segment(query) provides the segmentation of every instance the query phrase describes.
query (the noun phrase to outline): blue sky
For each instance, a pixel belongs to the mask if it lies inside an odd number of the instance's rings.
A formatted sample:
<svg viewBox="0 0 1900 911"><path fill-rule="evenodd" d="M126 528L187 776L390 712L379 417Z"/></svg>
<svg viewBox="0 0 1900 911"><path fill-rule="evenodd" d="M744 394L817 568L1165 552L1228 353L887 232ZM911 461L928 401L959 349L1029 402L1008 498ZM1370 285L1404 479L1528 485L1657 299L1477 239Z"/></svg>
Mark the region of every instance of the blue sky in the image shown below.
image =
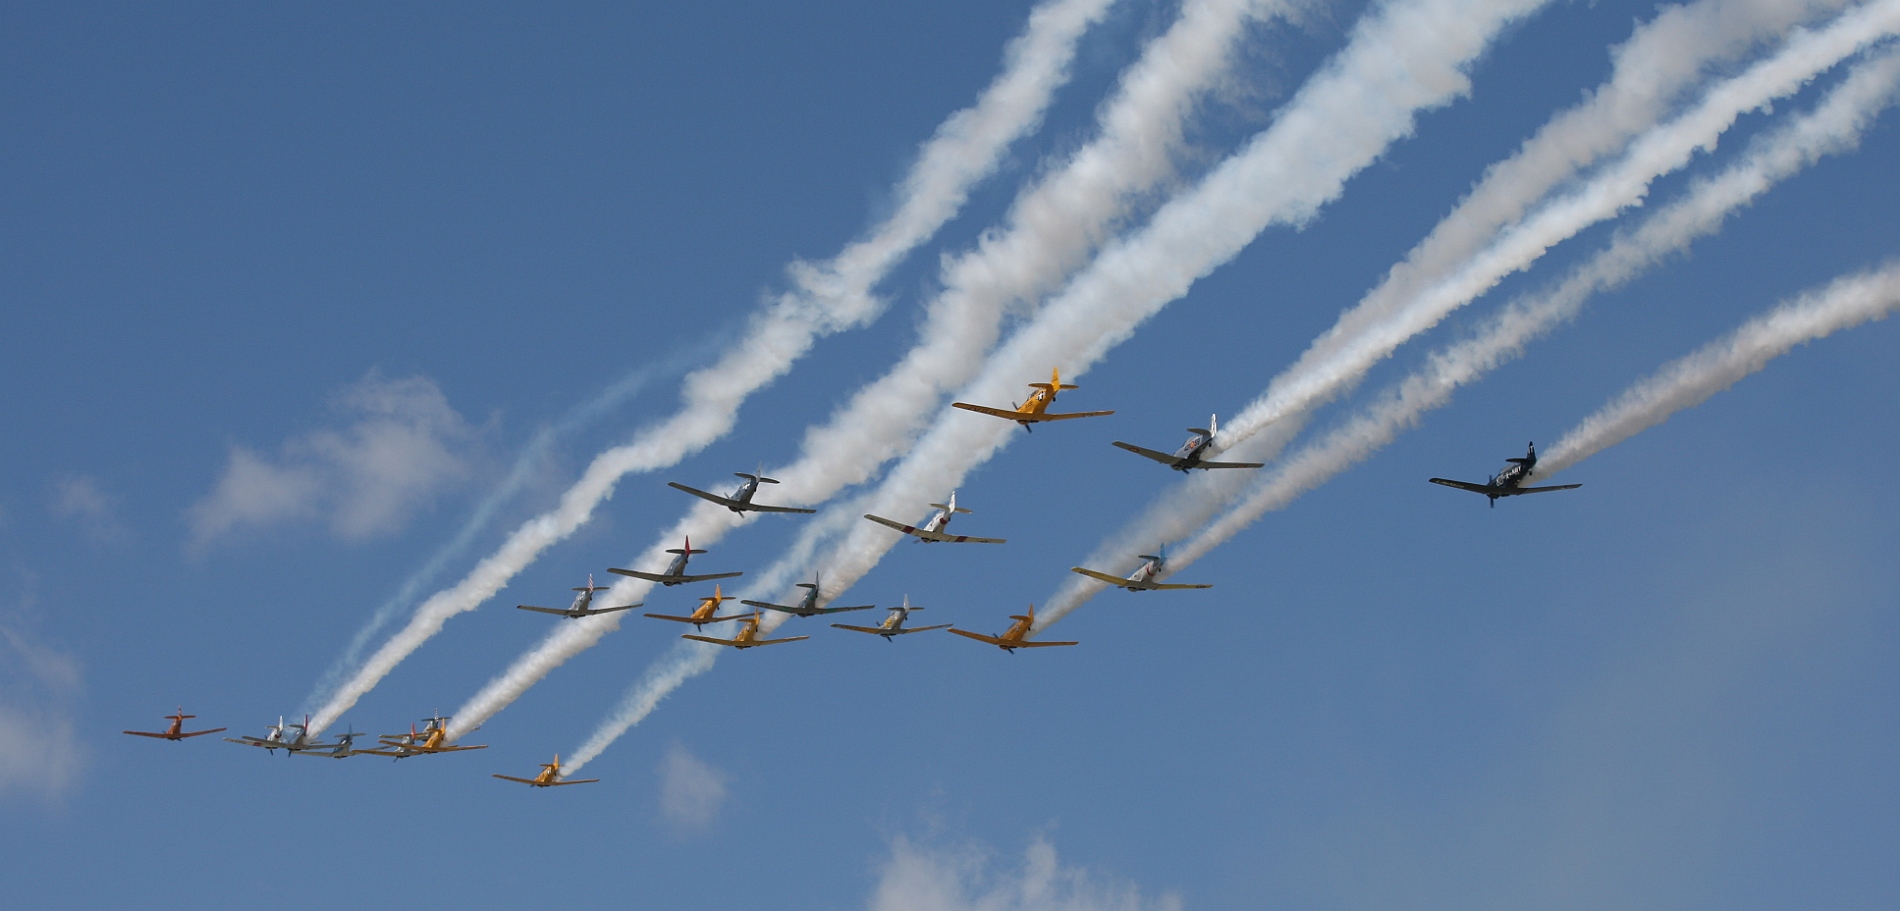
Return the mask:
<svg viewBox="0 0 1900 911"><path fill-rule="evenodd" d="M788 262L828 258L888 214L920 144L988 85L1032 6L826 3L683 8L17 6L0 13L4 116L0 469L0 874L27 905L187 907L206 894L310 904L406 896L464 907L1069 907L1891 907L1900 703L1896 491L1882 460L1896 446L1899 327L1881 321L1800 347L1726 391L1564 473L1581 491L1485 504L1424 478L1483 478L1531 439L1549 444L1636 380L1793 295L1900 253L1900 132L1888 111L1858 142L1777 185L1712 236L1608 294L1373 456L1183 570L1211 592L1100 595L1058 628L1081 646L1011 656L939 633L887 644L798 620L809 642L724 656L586 768L601 784L542 792L495 782L578 746L679 631L638 619L566 663L470 738L486 751L400 762L271 757L206 738L175 745L121 736L178 706L242 734L294 712L372 613L457 535L538 438L553 442L429 590L451 583L517 524L550 507L595 454L674 412L681 376L739 343L749 315L790 286ZM895 546L845 601L925 604L925 619L994 632L1178 478L1107 445L1116 438L1165 449L1212 411L1235 414L1404 257L1486 172L1610 75L1611 49L1663 6L1554 3L1509 27L1470 69L1470 94L1428 112L1301 227L1272 226L1112 351L1061 404L1118 413L1019 436L962 484L968 531L1009 537L1000 549ZM665 480L696 485L797 457L800 438L911 347L946 258L970 248L1028 186L1086 143L1120 73L1176 19L1177 4L1122 0L1084 34L1046 116L944 227L877 285L889 306L871 325L824 338L782 378L747 399L734 430L670 470L628 476L592 520L411 656L339 722L380 734L461 704L549 629L513 603L564 604L568 588L637 558L689 505ZM1323 3L1247 32L1230 74L1192 116L1173 179L1132 203L1126 234L1260 131L1347 39L1365 6ZM1322 434L1520 293L1537 291L1839 85L1845 65L1769 109L1742 115L1713 151L1655 182L1646 206L1583 231L1383 362L1309 427ZM755 570L777 558L806 519L769 516L720 540L703 566ZM269 470L226 512L215 497L246 459ZM1684 101L1774 49L1772 40L1700 81ZM649 609L686 609L701 591L652 592ZM575 411L632 377L644 383L576 420Z"/></svg>

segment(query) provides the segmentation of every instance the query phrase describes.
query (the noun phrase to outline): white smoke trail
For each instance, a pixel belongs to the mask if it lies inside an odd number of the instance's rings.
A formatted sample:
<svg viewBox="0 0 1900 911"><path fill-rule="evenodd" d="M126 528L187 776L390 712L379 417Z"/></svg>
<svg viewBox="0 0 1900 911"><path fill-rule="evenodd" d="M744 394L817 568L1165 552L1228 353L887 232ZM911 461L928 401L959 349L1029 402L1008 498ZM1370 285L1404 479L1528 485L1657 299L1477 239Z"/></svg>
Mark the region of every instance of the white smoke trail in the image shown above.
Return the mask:
<svg viewBox="0 0 1900 911"><path fill-rule="evenodd" d="M1453 392L1522 354L1524 346L1575 315L1592 295L1623 284L1698 238L1716 232L1730 214L1824 156L1851 150L1882 109L1893 104L1900 89L1900 52L1891 49L1860 65L1812 111L1757 139L1732 166L1710 179L1697 181L1680 199L1655 213L1634 230L1620 233L1608 247L1577 268L1550 291L1512 303L1472 337L1434 353L1424 367L1378 397L1371 406L1315 444L1305 447L1268 471L1246 497L1171 555L1171 570L1187 566L1270 511L1277 510L1365 458L1417 423L1423 413L1449 403ZM1039 618L1039 630L1058 621L1102 588L1070 585L1049 600ZM1544 476L1552 460L1547 454L1537 473Z"/></svg>
<svg viewBox="0 0 1900 911"><path fill-rule="evenodd" d="M311 734L321 732L454 615L476 608L547 548L583 525L624 474L667 467L728 432L745 397L783 374L819 337L864 324L882 308L870 291L895 264L943 225L962 205L973 185L994 171L1008 146L1039 124L1056 88L1066 81L1079 36L1105 15L1113 0L1049 0L1031 13L1026 29L1007 48L1005 66L976 104L949 117L926 144L898 190L899 206L879 227L823 265L796 263L790 271L797 286L752 318L743 339L715 364L689 375L683 385L681 409L671 418L641 431L631 443L600 454L553 510L528 521L458 584L437 594L418 608L408 625L383 645L312 717Z"/></svg>
<svg viewBox="0 0 1900 911"><path fill-rule="evenodd" d="M1504 26L1541 8L1546 0L1396 0L1363 15L1349 41L1276 117L1276 122L1199 182L1163 206L1143 231L1109 246L994 357L964 393L975 401L995 401L1013 391L1013 385L1057 362L1069 376L1078 376L1161 307L1184 294L1192 282L1226 262L1272 222L1301 223L1343 190L1344 180L1377 158L1389 144L1410 133L1418 111L1448 103L1469 90L1464 72ZM826 509L819 518L851 528L844 541L822 562L829 595L835 596L867 573L893 542L882 528L871 534L855 517L867 507L906 510L955 486L962 475L998 450L1015 427L998 420L940 420L874 494ZM590 760L685 680L711 666L677 650L650 670L582 748ZM792 563L781 557L772 570L783 575ZM775 628L784 617L768 617L761 628Z"/></svg>
<svg viewBox="0 0 1900 911"><path fill-rule="evenodd" d="M1284 0L1189 0L1171 28L1148 43L1098 113L1098 136L1018 196L1000 228L985 233L976 249L945 263L943 291L928 305L918 344L884 376L867 384L825 424L807 432L798 461L772 472L782 483L771 491L777 503L820 503L845 487L865 480L908 445L948 391L969 378L995 340L1007 307L1048 292L1124 217L1132 203L1169 177L1189 118L1202 95L1226 76L1248 22L1285 14ZM457 711L458 725L477 725L511 702L554 667L590 646L617 623L561 630L524 655ZM688 535L710 544L737 523L728 514L714 509L675 528L666 542ZM818 530L839 526L834 517L807 525L801 547L808 554Z"/></svg>
<svg viewBox="0 0 1900 911"><path fill-rule="evenodd" d="M1538 476L1552 475L1667 419L1674 413L1707 400L1796 346L1825 337L1837 331L1889 316L1900 304L1900 261L1893 261L1875 269L1838 279L1819 291L1807 293L1742 326L1738 330L1665 367L1651 377L1636 384L1567 434L1538 465Z"/></svg>
<svg viewBox="0 0 1900 911"><path fill-rule="evenodd" d="M1422 250L1450 251L1458 245L1427 238L1385 282L1344 317L1294 365L1277 376L1265 393L1222 430L1222 443L1238 456L1256 460L1270 457L1296 432L1306 413L1355 383L1408 338L1427 329L1510 274L1529 266L1554 244L1643 200L1653 179L1686 165L1697 150L1710 148L1740 114L1792 93L1843 59L1900 28L1900 2L1876 2L1854 9L1818 31L1797 32L1773 55L1707 92L1693 108L1636 140L1622 158L1592 177L1581 187L1547 203L1456 268L1437 262L1439 281L1398 302L1387 293L1387 287L1417 284L1420 276L1433 270L1420 266ZM1174 539L1207 522L1252 478L1196 478L1163 495L1119 533L1106 539L1088 559L1092 567L1123 560L1133 548ZM1071 606L1102 590L1102 584L1078 577L1062 589L1057 602ZM1290 418L1269 439L1249 441L1251 435ZM1467 235L1467 226L1449 232L1442 221L1432 237ZM1463 206L1446 221L1465 221ZM1572 111L1552 124L1575 123ZM1594 96L1599 100L1618 94L1604 89ZM1632 83L1618 91L1638 91L1641 85ZM1492 175L1521 169L1501 166ZM1522 189L1546 189L1525 181Z"/></svg>

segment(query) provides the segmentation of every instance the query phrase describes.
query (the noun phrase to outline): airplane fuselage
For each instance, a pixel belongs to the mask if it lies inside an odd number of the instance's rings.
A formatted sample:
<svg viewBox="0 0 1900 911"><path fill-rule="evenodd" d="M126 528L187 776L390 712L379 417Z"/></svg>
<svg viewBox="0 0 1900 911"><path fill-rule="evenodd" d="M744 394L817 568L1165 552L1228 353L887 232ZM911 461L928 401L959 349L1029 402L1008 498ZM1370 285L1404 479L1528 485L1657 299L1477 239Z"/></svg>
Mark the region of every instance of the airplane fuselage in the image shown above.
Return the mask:
<svg viewBox="0 0 1900 911"><path fill-rule="evenodd" d="M1185 473L1193 468L1201 461L1212 442L1212 437L1195 434L1174 454L1178 463L1172 467Z"/></svg>

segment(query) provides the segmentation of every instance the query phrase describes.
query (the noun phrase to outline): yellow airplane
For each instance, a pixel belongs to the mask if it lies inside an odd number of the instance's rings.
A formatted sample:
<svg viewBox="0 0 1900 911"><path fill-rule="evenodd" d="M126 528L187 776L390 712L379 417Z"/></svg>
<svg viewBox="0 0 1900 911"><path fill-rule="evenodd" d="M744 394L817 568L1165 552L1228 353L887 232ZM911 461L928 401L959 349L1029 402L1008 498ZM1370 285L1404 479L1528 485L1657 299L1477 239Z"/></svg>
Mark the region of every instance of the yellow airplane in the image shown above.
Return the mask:
<svg viewBox="0 0 1900 911"><path fill-rule="evenodd" d="M1054 368L1049 383L1035 383L1027 384L1036 390L1025 402L1008 410L954 401L952 407L1015 421L1027 431L1032 429L1030 425L1036 423L1114 414L1114 411L1100 411L1050 414L1046 411L1054 401L1059 391L1079 387L1060 383L1059 368Z"/></svg>
<svg viewBox="0 0 1900 911"><path fill-rule="evenodd" d="M683 634L684 638L741 649L808 639L808 636L797 636L779 639L761 639L757 638L762 612L756 611L733 639L722 639L692 634Z"/></svg>
<svg viewBox="0 0 1900 911"><path fill-rule="evenodd" d="M385 735L378 740L387 749L354 751L363 754L385 756L399 759L417 755L429 755L487 748L487 745L456 745L447 739L447 722L450 717L438 715L426 720L422 731L417 731L413 725L409 733L398 735Z"/></svg>
<svg viewBox="0 0 1900 911"><path fill-rule="evenodd" d="M500 779L527 784L533 787L549 787L599 782L599 779L568 780L560 780L560 766L558 753L552 762L541 766L542 771L532 779L496 774L492 776Z"/></svg>
<svg viewBox="0 0 1900 911"><path fill-rule="evenodd" d="M949 632L979 641L995 645L1013 654L1015 648L1024 648L1070 646L1078 644L1074 641L1059 642L1053 641L1031 641L1026 638L1033 629L1035 616L1032 603L1026 615L1012 615L1011 619L1015 621L1001 636L989 636L958 629L953 626Z"/></svg>
<svg viewBox="0 0 1900 911"><path fill-rule="evenodd" d="M690 615L685 617L647 613L647 617L688 623L692 623L697 630L707 623L744 619L744 614L724 616L716 616L720 606L724 600L732 600L727 596L723 596L721 589L716 584L714 596L700 598L701 604Z"/></svg>

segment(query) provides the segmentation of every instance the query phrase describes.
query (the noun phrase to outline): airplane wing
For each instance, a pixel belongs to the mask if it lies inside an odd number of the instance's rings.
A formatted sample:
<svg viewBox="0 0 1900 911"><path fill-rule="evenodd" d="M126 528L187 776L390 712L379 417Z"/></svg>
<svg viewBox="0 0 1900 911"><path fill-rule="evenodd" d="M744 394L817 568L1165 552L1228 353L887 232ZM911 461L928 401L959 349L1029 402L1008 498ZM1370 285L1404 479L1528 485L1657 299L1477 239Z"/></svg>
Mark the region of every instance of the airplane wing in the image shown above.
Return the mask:
<svg viewBox="0 0 1900 911"><path fill-rule="evenodd" d="M1199 469L1259 468L1264 467L1264 463L1215 462L1202 461L1195 464L1192 468Z"/></svg>
<svg viewBox="0 0 1900 911"><path fill-rule="evenodd" d="M1080 643L1073 641L1062 642L1054 641L1046 641L1025 640L1015 643L1013 647L1022 647L1026 648L1068 646L1073 646Z"/></svg>
<svg viewBox="0 0 1900 911"><path fill-rule="evenodd" d="M517 609L564 616L571 616L567 610L525 605L517 605Z"/></svg>
<svg viewBox="0 0 1900 911"><path fill-rule="evenodd" d="M283 742L268 741L261 738L246 736L239 738L221 738L227 742L269 749L273 750L277 748L289 748Z"/></svg>
<svg viewBox="0 0 1900 911"><path fill-rule="evenodd" d="M802 614L805 612L798 608L764 602L748 600L742 600L741 604L788 613L797 614Z"/></svg>
<svg viewBox="0 0 1900 911"><path fill-rule="evenodd" d="M826 607L817 609L816 613L823 614L827 614L856 611L870 609L874 608L877 605L863 605L859 606Z"/></svg>
<svg viewBox="0 0 1900 911"><path fill-rule="evenodd" d="M1209 589L1214 587L1210 584L1157 583L1150 582L1140 585L1144 590L1178 590L1201 589Z"/></svg>
<svg viewBox="0 0 1900 911"><path fill-rule="evenodd" d="M1048 413L1024 416L1027 419L1036 422L1044 422L1110 415L1116 412L1112 410L1098 411L1052 414Z"/></svg>
<svg viewBox="0 0 1900 911"><path fill-rule="evenodd" d="M527 784L532 786L536 784L535 780L498 774L494 774L492 777L505 780Z"/></svg>
<svg viewBox="0 0 1900 911"><path fill-rule="evenodd" d="M737 645L737 640L722 639L694 634L683 634L681 638L685 638L724 646L733 646Z"/></svg>
<svg viewBox="0 0 1900 911"><path fill-rule="evenodd" d="M1561 490L1574 489L1583 486L1580 484L1575 484L1548 486L1529 488L1521 488L1515 489L1514 494L1520 495Z"/></svg>
<svg viewBox="0 0 1900 911"><path fill-rule="evenodd" d="M886 518L866 513L865 518L906 534L928 541L946 543L1006 543L1006 539L989 538L949 534L931 531L897 522Z"/></svg>
<svg viewBox="0 0 1900 911"><path fill-rule="evenodd" d="M882 635L891 632L880 628L851 625L838 623L831 623L832 627L861 632Z"/></svg>
<svg viewBox="0 0 1900 911"><path fill-rule="evenodd" d="M816 509L765 505L753 503L745 506L745 510L764 512L810 514L815 513ZM562 782L566 783L578 783L576 782Z"/></svg>
<svg viewBox="0 0 1900 911"><path fill-rule="evenodd" d="M748 505L728 498L693 488L674 482L668 482L667 486L680 490L731 509L746 509Z"/></svg>
<svg viewBox="0 0 1900 911"><path fill-rule="evenodd" d="M1465 482L1441 478L1430 478L1428 482L1440 485L1487 495L1491 495L1499 492L1499 488L1488 485Z"/></svg>
<svg viewBox="0 0 1900 911"><path fill-rule="evenodd" d="M1130 579L1077 566L1079 567L1072 567L1070 571L1119 587L1125 587L1132 584Z"/></svg>
<svg viewBox="0 0 1900 911"><path fill-rule="evenodd" d="M744 644L747 647L762 646L766 645L777 644L808 639L809 636L800 636L786 638L759 640L756 639Z"/></svg>
<svg viewBox="0 0 1900 911"><path fill-rule="evenodd" d="M1179 459L1173 455L1137 446L1121 441L1114 441L1113 446L1128 451L1160 463L1173 467L1178 464Z"/></svg>
<svg viewBox="0 0 1900 911"><path fill-rule="evenodd" d="M1036 420L1037 416L1030 415L1014 410L1007 410L960 402L953 402L952 407L1014 421L1027 420Z"/></svg>
<svg viewBox="0 0 1900 911"><path fill-rule="evenodd" d="M416 748L424 752L435 753L443 753L482 749L487 747L487 745L450 745L448 746L440 746L423 749L424 748Z"/></svg>
<svg viewBox="0 0 1900 911"><path fill-rule="evenodd" d="M645 617L695 624L722 622L740 619L746 619L745 615L736 615L697 620L691 617L676 616L647 613Z"/></svg>
<svg viewBox="0 0 1900 911"><path fill-rule="evenodd" d="M663 581L670 581L680 583L688 583L736 577L743 575L743 570L734 572L691 575L668 577Z"/></svg>
<svg viewBox="0 0 1900 911"><path fill-rule="evenodd" d="M215 733L228 729L224 727L219 728L195 732L182 733L178 735L180 739Z"/></svg>
<svg viewBox="0 0 1900 911"><path fill-rule="evenodd" d="M589 616L627 610L642 606L642 604L637 603L635 604L618 606L603 608L589 608L582 616Z"/></svg>
<svg viewBox="0 0 1900 911"><path fill-rule="evenodd" d="M161 739L169 739L169 735L164 733L144 732L127 730L121 733L138 736L143 736Z"/></svg>
<svg viewBox="0 0 1900 911"><path fill-rule="evenodd" d="M670 585L741 576L743 572L691 575L670 575L646 572L610 567L607 571L622 575Z"/></svg>
<svg viewBox="0 0 1900 911"><path fill-rule="evenodd" d="M582 779L580 780L563 780L548 782L542 786L547 787L595 783L601 780L597 779Z"/></svg>
<svg viewBox="0 0 1900 911"><path fill-rule="evenodd" d="M1004 646L1008 641L998 637L981 634L959 629L952 627L949 631L955 634L990 644L995 645Z"/></svg>
<svg viewBox="0 0 1900 911"><path fill-rule="evenodd" d="M916 627L907 627L888 632L892 634L907 634L949 628L952 624L942 624L940 625L935 625Z"/></svg>

